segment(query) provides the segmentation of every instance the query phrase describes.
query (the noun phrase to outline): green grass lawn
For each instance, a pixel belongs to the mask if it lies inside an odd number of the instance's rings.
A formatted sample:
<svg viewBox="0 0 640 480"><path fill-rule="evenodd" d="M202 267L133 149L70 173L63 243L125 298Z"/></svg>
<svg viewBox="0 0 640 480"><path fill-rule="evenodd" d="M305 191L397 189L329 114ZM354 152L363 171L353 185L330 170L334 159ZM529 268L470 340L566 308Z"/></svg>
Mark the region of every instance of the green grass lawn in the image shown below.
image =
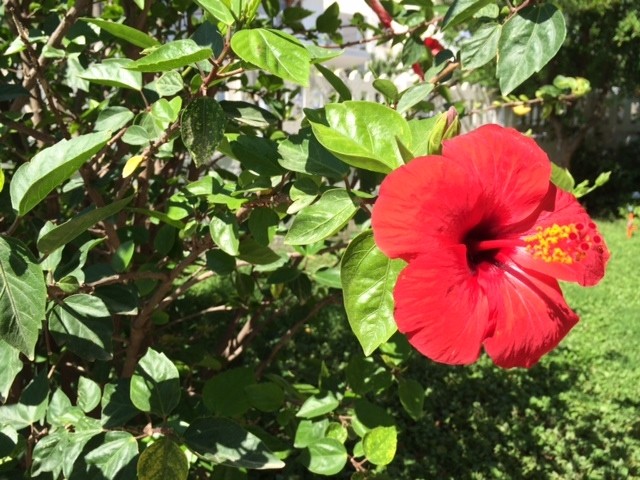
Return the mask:
<svg viewBox="0 0 640 480"><path fill-rule="evenodd" d="M568 303L581 315L581 320L559 347L530 370L499 370L486 357L473 366L456 368L437 365L417 358L411 367L427 388L426 417L418 423L406 422L398 460L391 466L399 478L424 478L487 479L492 478L609 479L640 478L640 267L640 235L627 240L623 221L600 225L612 253L606 277L598 286L592 288L564 285Z"/></svg>

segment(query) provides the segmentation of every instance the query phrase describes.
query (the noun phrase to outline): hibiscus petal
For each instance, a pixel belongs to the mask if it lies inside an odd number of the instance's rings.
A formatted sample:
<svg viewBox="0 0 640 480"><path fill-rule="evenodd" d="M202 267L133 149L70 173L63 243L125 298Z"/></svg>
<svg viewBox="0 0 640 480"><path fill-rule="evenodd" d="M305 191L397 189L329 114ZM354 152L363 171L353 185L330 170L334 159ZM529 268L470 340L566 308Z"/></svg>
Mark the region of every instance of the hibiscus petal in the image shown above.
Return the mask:
<svg viewBox="0 0 640 480"><path fill-rule="evenodd" d="M394 291L395 309L394 315L399 331L406 334L410 343L422 354L436 361L449 364L470 364L477 360L488 326L489 312L488 301L477 282L477 278L469 269L466 257L466 247L458 245L440 251L435 255L417 257L401 272Z"/></svg>
<svg viewBox="0 0 640 480"><path fill-rule="evenodd" d="M522 367L530 367L537 363L541 356L552 350L577 322L579 317L567 306L556 280L536 272L523 270L504 257L504 262L494 275L480 276L480 284L488 291L494 330L484 342L484 348L495 364L503 368Z"/></svg>
<svg viewBox="0 0 640 480"><path fill-rule="evenodd" d="M479 222L479 217L484 210L477 208L481 193L476 180L468 177L468 172L451 162L439 156L418 157L390 173L381 184L379 196L374 206L372 216L372 226L376 245L390 258L402 258L408 261L420 253L428 253L433 243L425 241L426 237L438 238L441 243L450 245L460 243L468 230Z"/></svg>
<svg viewBox="0 0 640 480"><path fill-rule="evenodd" d="M574 196L560 189L553 187L547 200L543 203L543 207L533 227L520 236L524 239L530 239L540 237L553 237L554 225L557 229L572 230L574 239L562 239L552 247L561 249L557 262L552 257L541 255L530 247L516 249L511 258L522 267L538 271L544 274L552 276L560 280L577 282L584 286L591 286L597 284L604 276L606 264L610 257L610 253L596 225Z"/></svg>
<svg viewBox="0 0 640 480"><path fill-rule="evenodd" d="M545 152L531 139L512 129L494 125L485 125L467 134L458 136L443 143L443 155L467 169L469 176L478 178L487 203L493 205L494 213L493 222L504 227L517 223L530 215L537 208L547 192L551 170L551 165Z"/></svg>

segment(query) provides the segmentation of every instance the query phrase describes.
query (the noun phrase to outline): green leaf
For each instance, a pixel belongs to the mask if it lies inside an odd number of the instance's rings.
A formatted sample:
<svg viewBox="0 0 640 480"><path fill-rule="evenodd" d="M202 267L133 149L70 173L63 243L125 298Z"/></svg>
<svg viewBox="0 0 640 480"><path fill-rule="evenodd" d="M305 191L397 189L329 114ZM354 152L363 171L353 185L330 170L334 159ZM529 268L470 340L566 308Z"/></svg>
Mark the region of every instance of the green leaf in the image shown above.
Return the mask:
<svg viewBox="0 0 640 480"><path fill-rule="evenodd" d="M563 15L554 5L548 3L543 5L525 8L503 26L499 42L499 53L497 71L502 94L507 95L532 75L542 69L555 55L564 41L566 34L566 27Z"/></svg>
<svg viewBox="0 0 640 480"><path fill-rule="evenodd" d="M212 217L209 225L210 235L215 244L224 252L232 256L236 256L240 254L239 245L239 228L235 217L229 214Z"/></svg>
<svg viewBox="0 0 640 480"><path fill-rule="evenodd" d="M126 67L132 70L143 72L164 72L184 67L191 64L211 58L213 55L211 48L198 46L192 39L183 39L166 43L156 49L150 54L135 61Z"/></svg>
<svg viewBox="0 0 640 480"><path fill-rule="evenodd" d="M111 265L115 271L120 273L125 271L128 267L133 257L135 250L135 244L132 240L128 240L128 241L121 243L115 252L112 258Z"/></svg>
<svg viewBox="0 0 640 480"><path fill-rule="evenodd" d="M46 370L42 369L27 386L21 394L19 402L16 404L0 406L0 425L9 425L18 430L44 420L48 405L49 387Z"/></svg>
<svg viewBox="0 0 640 480"><path fill-rule="evenodd" d="M77 405L86 413L90 412L100 404L101 397L102 395L100 387L97 383L87 377L81 376L78 381L78 390Z"/></svg>
<svg viewBox="0 0 640 480"><path fill-rule="evenodd" d="M37 246L41 253L50 253L62 246L67 244L97 223L119 212L131 201L132 197L127 197L104 207L97 208L76 216L51 230L38 239Z"/></svg>
<svg viewBox="0 0 640 480"><path fill-rule="evenodd" d="M193 421L184 434L188 447L212 462L240 468L259 469L277 469L282 468L286 465L271 453L260 439L231 420L220 418L203 418Z"/></svg>
<svg viewBox="0 0 640 480"><path fill-rule="evenodd" d="M278 163L279 156L276 142L268 138L260 137L251 135L237 134L227 134L227 142L223 142L220 146L219 150L226 155L239 161L244 168L256 173L261 176L269 177L270 176L282 175L284 171Z"/></svg>
<svg viewBox="0 0 640 480"><path fill-rule="evenodd" d="M333 33L340 28L341 24L339 5L338 2L333 2L325 11L316 18L316 27L319 32L328 33Z"/></svg>
<svg viewBox="0 0 640 480"><path fill-rule="evenodd" d="M95 466L102 474L101 478L112 479L138 455L138 443L134 436L129 433L120 431L115 431L107 433L103 444L86 455L85 460L87 464Z"/></svg>
<svg viewBox="0 0 640 480"><path fill-rule="evenodd" d="M126 379L122 379L115 383L109 383L104 386L104 390L101 402L101 424L106 428L122 427L128 421L139 413L132 403L130 397L130 380Z"/></svg>
<svg viewBox="0 0 640 480"><path fill-rule="evenodd" d="M403 92L396 107L396 111L400 113L404 113L417 104L425 99L433 91L434 85L430 83L424 82L413 86Z"/></svg>
<svg viewBox="0 0 640 480"><path fill-rule="evenodd" d="M184 87L184 83L181 75L176 71L171 70L166 72L162 74L162 76L155 81L155 88L159 96L171 96L176 94L180 92Z"/></svg>
<svg viewBox="0 0 640 480"><path fill-rule="evenodd" d="M324 419L319 421L304 420L300 421L296 430L294 441L294 448L303 448L308 446L315 442L324 438L330 423L328 419Z"/></svg>
<svg viewBox="0 0 640 480"><path fill-rule="evenodd" d="M139 91L142 89L142 73L126 69L134 62L129 59L121 59L106 59L101 62L90 65L79 77L99 85L104 85L119 88L127 88Z"/></svg>
<svg viewBox="0 0 640 480"><path fill-rule="evenodd" d="M337 232L354 216L358 209L358 205L353 200L347 191L343 189L332 189L325 192L316 203L303 209L295 216L290 229L285 238L285 243L291 245L308 245L325 239Z"/></svg>
<svg viewBox="0 0 640 480"><path fill-rule="evenodd" d="M448 9L442 24L442 28L444 29L452 27L464 22L472 17L477 12L487 5L493 2L491 0L455 0L452 6Z"/></svg>
<svg viewBox="0 0 640 480"><path fill-rule="evenodd" d="M57 343L61 345L66 345L68 349L86 360L111 360L113 327L110 313L103 301L97 297L85 294L76 294L66 298L52 309L49 319L49 330Z"/></svg>
<svg viewBox="0 0 640 480"><path fill-rule="evenodd" d="M462 44L461 51L461 58L463 69L473 69L481 67L489 62L496 57L498 50L498 42L501 35L502 29L501 25L492 22L483 25L475 31L469 40Z"/></svg>
<svg viewBox="0 0 640 480"><path fill-rule="evenodd" d="M354 407L352 419L352 426L357 435L362 437L368 432L375 428L382 426L388 427L395 425L394 418L384 409L372 403L365 399L356 399L354 402Z"/></svg>
<svg viewBox="0 0 640 480"><path fill-rule="evenodd" d="M134 118L134 113L125 107L116 106L114 107L109 107L101 111L98 115L94 128L95 131L108 131L113 132L125 126L130 120Z"/></svg>
<svg viewBox="0 0 640 480"><path fill-rule="evenodd" d="M193 0L207 12L221 22L227 25L233 25L235 22L234 16L228 6L228 2L221 0Z"/></svg>
<svg viewBox="0 0 640 480"><path fill-rule="evenodd" d="M400 260L390 260L376 247L371 230L357 236L350 244L343 256L341 268L341 278L343 287L344 303L350 325L364 351L365 355L369 355L390 338L397 329L393 316L393 290L398 275L406 264Z"/></svg>
<svg viewBox="0 0 640 480"><path fill-rule="evenodd" d="M241 30L235 33L231 40L231 46L233 50L241 59L285 80L305 86L309 85L311 55L306 48L294 37L281 31L260 28L254 29Z"/></svg>
<svg viewBox="0 0 640 480"><path fill-rule="evenodd" d="M34 359L34 350L41 324L45 317L46 289L43 272L40 266L36 263L28 249L21 243L16 240L0 236L0 338L26 355L29 359Z"/></svg>
<svg viewBox="0 0 640 480"><path fill-rule="evenodd" d="M331 391L321 397L317 396L312 396L307 399L300 408L300 409L296 414L297 417L306 419L320 416L333 411L339 406L339 401Z"/></svg>
<svg viewBox="0 0 640 480"><path fill-rule="evenodd" d="M396 103L399 97L399 93L397 88L391 80L378 78L373 81L373 87L378 91L383 94L388 101L392 103Z"/></svg>
<svg viewBox="0 0 640 480"><path fill-rule="evenodd" d="M250 407L249 399L246 388L256 383L252 369L241 367L227 370L217 374L211 379L206 382L203 389L203 403L210 411L219 415L228 416L238 416L244 414Z"/></svg>
<svg viewBox="0 0 640 480"><path fill-rule="evenodd" d="M100 132L80 136L69 140L62 140L53 146L41 151L33 157L31 161L20 166L14 174L10 186L12 206L22 217L48 196L50 192L69 178L88 160L104 146L112 135L108 132Z"/></svg>
<svg viewBox="0 0 640 480"><path fill-rule="evenodd" d="M395 138L397 137L405 145L411 142L411 133L408 125L404 118L397 112L383 105L361 101L349 101L341 103L325 105L326 123L319 122L313 118L309 118L314 134L320 143L337 157L349 165L378 172L387 173L403 164Z"/></svg>
<svg viewBox="0 0 640 480"><path fill-rule="evenodd" d="M145 412L150 412L162 417L167 417L179 403L181 392L178 370L171 360L163 354L149 348L147 352L140 360L131 379L131 388L130 393L132 403L139 409Z"/></svg>
<svg viewBox="0 0 640 480"><path fill-rule="evenodd" d="M342 80L329 69L320 64L315 64L316 69L320 72L327 81L336 91L339 95L341 101L347 101L352 99L352 95L349 89Z"/></svg>
<svg viewBox="0 0 640 480"><path fill-rule="evenodd" d="M65 478L69 478L74 470L75 463L89 441L103 431L95 419L84 418L74 426L73 432L63 428L58 429L39 440L33 451L33 463L31 473L34 478L43 472L52 472L55 479L62 473Z"/></svg>
<svg viewBox="0 0 640 480"><path fill-rule="evenodd" d="M185 454L177 444L167 437L161 437L145 449L140 456L137 465L137 474L139 480L186 480L188 475L189 465Z"/></svg>
<svg viewBox="0 0 640 480"><path fill-rule="evenodd" d="M400 401L403 407L412 419L419 420L423 415L424 411L423 411L425 395L425 389L419 382L413 379L404 379L400 378L398 385L398 392Z"/></svg>
<svg viewBox="0 0 640 480"><path fill-rule="evenodd" d="M141 31L123 24L117 23L102 19L94 18L80 18L80 20L96 25L102 30L106 31L116 37L124 40L132 44L141 48L150 48L160 44L156 39Z"/></svg>
<svg viewBox="0 0 640 480"><path fill-rule="evenodd" d="M328 476L335 475L341 471L346 464L348 456L344 445L338 440L331 438L324 438L313 443L304 450L299 460L310 472L320 475L324 475Z"/></svg>
<svg viewBox="0 0 640 480"><path fill-rule="evenodd" d="M181 117L181 136L185 145L189 150L197 166L201 165L212 158L218 146L224 137L224 131L226 127L227 118L224 111L218 102L212 98L208 97L201 97L192 101L184 110Z"/></svg>
<svg viewBox="0 0 640 480"><path fill-rule="evenodd" d="M409 122L412 135L412 140L410 149L414 156L416 157L428 155L433 153L431 143L431 132L436 125L439 119L438 115L425 119L414 119Z"/></svg>
<svg viewBox="0 0 640 480"><path fill-rule="evenodd" d="M397 446L397 432L395 427L377 427L366 433L363 439L363 447L366 458L374 465L388 465L393 459L395 455Z"/></svg>
<svg viewBox="0 0 640 480"><path fill-rule="evenodd" d="M0 403L5 403L7 399L8 394L15 379L18 374L23 369L23 364L19 357L20 351L4 341L0 340L0 363L3 367L0 371Z"/></svg>
<svg viewBox="0 0 640 480"><path fill-rule="evenodd" d="M274 412L280 409L284 402L284 393L281 387L272 382L255 384L244 387L249 402L253 407L263 412Z"/></svg>
<svg viewBox="0 0 640 480"><path fill-rule="evenodd" d="M248 221L249 230L255 241L262 246L268 246L274 238L280 219L277 213L272 209L265 207L260 207L251 211Z"/></svg>
<svg viewBox="0 0 640 480"><path fill-rule="evenodd" d="M256 105L242 101L235 101L225 100L220 102L220 105L228 117L240 124L260 128L266 128L278 122L278 118L274 114L267 110Z"/></svg>
<svg viewBox="0 0 640 480"><path fill-rule="evenodd" d="M559 188L568 192L572 192L575 186L575 180L567 168L563 168L552 162L551 164L552 168L551 178L551 182Z"/></svg>

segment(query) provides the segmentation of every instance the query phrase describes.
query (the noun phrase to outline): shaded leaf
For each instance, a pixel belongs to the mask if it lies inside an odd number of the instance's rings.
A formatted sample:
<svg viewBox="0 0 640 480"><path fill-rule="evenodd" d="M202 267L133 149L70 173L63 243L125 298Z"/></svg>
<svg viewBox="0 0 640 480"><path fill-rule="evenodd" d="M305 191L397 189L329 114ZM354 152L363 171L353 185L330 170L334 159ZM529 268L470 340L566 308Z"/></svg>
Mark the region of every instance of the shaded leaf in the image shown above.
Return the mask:
<svg viewBox="0 0 640 480"><path fill-rule="evenodd" d="M165 418L179 403L181 392L178 370L174 364L163 354L149 348L146 354L140 359L131 380L130 394L132 403L139 409L145 412L150 412Z"/></svg>
<svg viewBox="0 0 640 480"><path fill-rule="evenodd" d="M261 469L277 469L282 468L286 465L271 453L260 439L231 420L220 418L202 418L194 421L184 433L184 437L189 447L210 461L240 468Z"/></svg>
<svg viewBox="0 0 640 480"><path fill-rule="evenodd" d="M138 454L138 446L137 441L134 436L127 432L115 431L106 433L105 442L100 446L86 455L85 460L88 465L94 465L102 474L107 479L113 479L115 475L128 465Z"/></svg>
<svg viewBox="0 0 640 480"><path fill-rule="evenodd" d="M0 236L0 338L23 353L32 360L35 346L41 324L45 317L46 295L46 288L43 271L33 258L31 254L24 245L16 240Z"/></svg>
<svg viewBox="0 0 640 480"><path fill-rule="evenodd" d="M188 475L189 465L185 454L176 443L166 437L161 437L145 449L140 456L137 466L138 480L186 480Z"/></svg>

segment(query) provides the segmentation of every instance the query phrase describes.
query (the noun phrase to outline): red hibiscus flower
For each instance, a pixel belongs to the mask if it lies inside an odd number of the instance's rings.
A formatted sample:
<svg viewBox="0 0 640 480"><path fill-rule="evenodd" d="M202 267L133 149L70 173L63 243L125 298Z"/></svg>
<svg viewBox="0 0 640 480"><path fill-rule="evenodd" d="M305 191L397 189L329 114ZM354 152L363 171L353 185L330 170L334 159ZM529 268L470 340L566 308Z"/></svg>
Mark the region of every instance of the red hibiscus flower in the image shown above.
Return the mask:
<svg viewBox="0 0 640 480"><path fill-rule="evenodd" d="M435 56L439 53L444 50L444 48L442 44L436 39L431 37L428 37L424 39L424 44L431 52L433 56Z"/></svg>
<svg viewBox="0 0 640 480"><path fill-rule="evenodd" d="M389 174L383 182L373 211L372 224L376 244L389 258L401 258L409 263L398 278L394 292L396 324L416 349L433 360L449 364L470 364L478 359L482 346L498 367L530 367L557 345L579 319L567 305L556 280L571 281L587 286L596 284L603 276L609 252L593 221L572 195L556 188L550 181L551 166L547 157L534 141L513 130L488 124L468 134L444 142L442 155L417 158Z"/></svg>

